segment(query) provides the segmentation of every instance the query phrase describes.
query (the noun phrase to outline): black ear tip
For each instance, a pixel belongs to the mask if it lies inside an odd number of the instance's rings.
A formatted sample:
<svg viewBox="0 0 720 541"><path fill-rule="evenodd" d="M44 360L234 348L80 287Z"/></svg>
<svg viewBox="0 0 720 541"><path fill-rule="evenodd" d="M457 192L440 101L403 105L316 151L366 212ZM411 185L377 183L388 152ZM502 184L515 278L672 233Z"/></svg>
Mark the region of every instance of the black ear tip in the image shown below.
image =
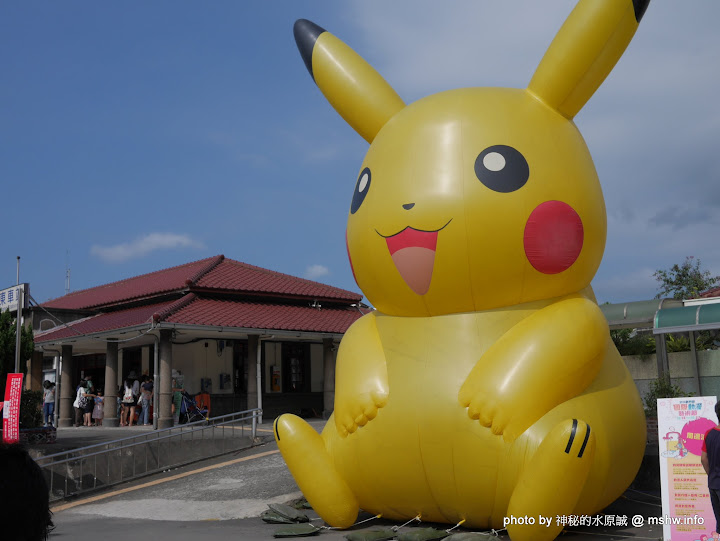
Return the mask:
<svg viewBox="0 0 720 541"><path fill-rule="evenodd" d="M300 19L295 22L293 30L295 40L301 55L310 74L314 77L312 69L312 52L315 44L320 35L326 30L307 19Z"/></svg>
<svg viewBox="0 0 720 541"><path fill-rule="evenodd" d="M641 23L640 22L650 2L650 0L632 0L633 6L635 12L635 16L637 23Z"/></svg>
<svg viewBox="0 0 720 541"><path fill-rule="evenodd" d="M294 32L296 40L299 34L314 34L315 39L322 33L326 30L311 21L304 19L298 19L294 25Z"/></svg>

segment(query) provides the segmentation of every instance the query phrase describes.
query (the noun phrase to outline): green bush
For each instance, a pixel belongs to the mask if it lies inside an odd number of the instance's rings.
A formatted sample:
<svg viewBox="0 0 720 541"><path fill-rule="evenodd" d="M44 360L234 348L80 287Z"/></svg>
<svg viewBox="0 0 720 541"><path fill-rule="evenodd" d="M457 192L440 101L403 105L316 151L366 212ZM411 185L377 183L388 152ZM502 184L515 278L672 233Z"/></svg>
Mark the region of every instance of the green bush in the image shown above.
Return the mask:
<svg viewBox="0 0 720 541"><path fill-rule="evenodd" d="M657 417L657 398L670 398L694 396L695 393L687 393L678 386L672 383L668 374L653 381L650 385L650 390L644 395L645 409L646 416Z"/></svg>
<svg viewBox="0 0 720 541"><path fill-rule="evenodd" d="M671 353L689 351L691 350L689 337L681 334L677 335L669 334L666 342L667 346L667 351Z"/></svg>
<svg viewBox="0 0 720 541"><path fill-rule="evenodd" d="M624 356L631 355L639 356L646 358L655 353L656 344L655 339L652 335L648 334L637 333L634 329L619 329L610 331L611 337L620 354Z"/></svg>
<svg viewBox="0 0 720 541"><path fill-rule="evenodd" d="M23 390L21 399L20 412L20 428L35 428L42 427L43 421L42 411L43 401L43 391L31 391Z"/></svg>

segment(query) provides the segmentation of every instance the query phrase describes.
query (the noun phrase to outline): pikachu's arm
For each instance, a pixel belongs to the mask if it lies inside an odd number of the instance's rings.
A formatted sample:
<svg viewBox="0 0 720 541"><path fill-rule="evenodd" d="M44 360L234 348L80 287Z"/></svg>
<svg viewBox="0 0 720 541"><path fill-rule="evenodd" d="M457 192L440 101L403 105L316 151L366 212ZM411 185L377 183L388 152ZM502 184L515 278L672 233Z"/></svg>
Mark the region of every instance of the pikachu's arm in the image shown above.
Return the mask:
<svg viewBox="0 0 720 541"><path fill-rule="evenodd" d="M336 427L341 436L346 436L376 417L378 410L386 405L389 391L386 361L378 333L375 314L371 313L362 317L351 326L342 339L338 353L336 369L335 398L334 418Z"/></svg>
<svg viewBox="0 0 720 541"><path fill-rule="evenodd" d="M503 434L505 441L512 441L552 408L582 392L596 377L608 345L608 324L596 303L579 296L571 296L559 301L536 312L514 326L488 349L471 371L459 392L459 403L467 408L469 416L492 428L494 434Z"/></svg>

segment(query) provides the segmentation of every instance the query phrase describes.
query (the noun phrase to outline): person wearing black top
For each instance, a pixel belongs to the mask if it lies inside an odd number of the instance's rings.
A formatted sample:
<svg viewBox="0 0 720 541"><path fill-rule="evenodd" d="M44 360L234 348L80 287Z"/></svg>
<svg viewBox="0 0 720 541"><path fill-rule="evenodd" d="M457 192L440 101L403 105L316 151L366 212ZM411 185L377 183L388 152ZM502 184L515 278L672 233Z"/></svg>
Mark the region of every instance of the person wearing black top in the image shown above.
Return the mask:
<svg viewBox="0 0 720 541"><path fill-rule="evenodd" d="M707 432L702 445L701 460L704 469L708 476L708 485L711 502L717 524L715 531L720 531L720 424ZM715 406L715 411L716 415L720 420L720 401Z"/></svg>

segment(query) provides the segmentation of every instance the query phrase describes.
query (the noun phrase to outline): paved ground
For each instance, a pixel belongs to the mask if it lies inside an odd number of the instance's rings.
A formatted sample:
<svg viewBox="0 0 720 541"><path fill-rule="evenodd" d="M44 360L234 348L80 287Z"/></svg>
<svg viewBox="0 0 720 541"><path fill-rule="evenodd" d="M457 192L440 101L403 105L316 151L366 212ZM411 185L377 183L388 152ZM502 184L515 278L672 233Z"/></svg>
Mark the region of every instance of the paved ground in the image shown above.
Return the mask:
<svg viewBox="0 0 720 541"><path fill-rule="evenodd" d="M228 539L269 540L280 526L265 524L258 516L271 502L288 502L301 496L273 441L259 447L146 478L131 484L122 485L109 492L54 506L56 528L50 539L80 539L89 536L98 537L104 541L127 541L129 537L179 541L195 541ZM629 492L605 511L601 525L609 515L615 519L626 517L627 526L616 527L596 526L568 528L561 540L596 539L662 539L662 527L647 525L647 518L661 516L658 495ZM343 539L348 531L324 530L318 536L329 541ZM397 524L375 519L353 529L375 529ZM632 518L638 516L644 521L641 527L632 527ZM322 525L322 521L309 510L315 524ZM104 429L66 429L80 432ZM319 429L325 422L312 422ZM271 425L266 425L260 430L271 431ZM499 531L499 538L507 540L507 536ZM406 531L414 526L406 526L400 531ZM448 525L435 525L444 528Z"/></svg>

